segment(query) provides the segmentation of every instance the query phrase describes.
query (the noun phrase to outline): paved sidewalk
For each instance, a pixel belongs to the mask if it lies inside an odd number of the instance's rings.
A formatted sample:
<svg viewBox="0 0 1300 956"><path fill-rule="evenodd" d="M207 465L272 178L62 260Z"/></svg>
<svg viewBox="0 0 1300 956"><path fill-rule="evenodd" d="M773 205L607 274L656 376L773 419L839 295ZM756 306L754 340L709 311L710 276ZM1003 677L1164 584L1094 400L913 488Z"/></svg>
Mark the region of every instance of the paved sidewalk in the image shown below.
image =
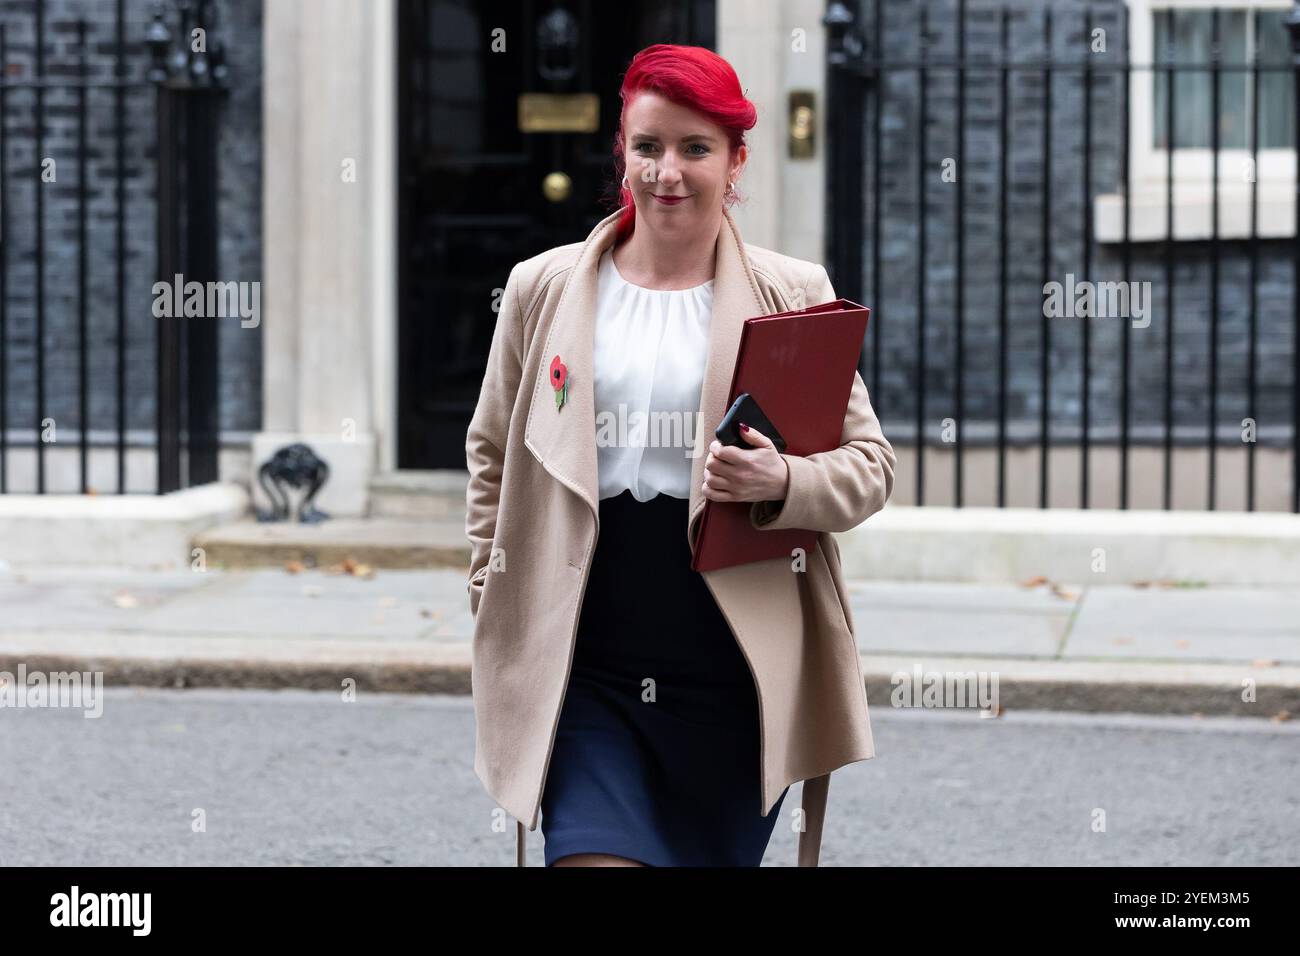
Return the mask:
<svg viewBox="0 0 1300 956"><path fill-rule="evenodd" d="M468 693L472 629L463 574L457 570L372 571L353 567L359 573L281 570L142 572L55 568L0 568L0 670L101 670L106 682L159 686L338 687L346 677L375 690ZM996 671L1002 707L1161 713L1211 713L1279 717L1300 712L1300 593L1266 589L1151 586L1088 587L1050 582L997 585L850 581L851 607L871 703L887 703L893 675L915 671ZM1242 700L1246 686L1254 686L1255 700Z"/></svg>

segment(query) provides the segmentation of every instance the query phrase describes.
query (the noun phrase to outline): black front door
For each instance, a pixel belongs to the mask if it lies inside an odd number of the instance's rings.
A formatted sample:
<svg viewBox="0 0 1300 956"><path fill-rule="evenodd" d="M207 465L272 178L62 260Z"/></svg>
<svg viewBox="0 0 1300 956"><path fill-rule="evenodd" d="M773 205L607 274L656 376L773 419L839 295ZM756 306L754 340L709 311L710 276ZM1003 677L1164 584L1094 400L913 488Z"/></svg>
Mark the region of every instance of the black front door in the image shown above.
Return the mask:
<svg viewBox="0 0 1300 956"><path fill-rule="evenodd" d="M582 240L611 207L602 203L613 187L613 139L621 106L618 90L629 59L641 48L659 42L715 46L714 0L575 0L570 3L520 0L399 0L398 100L399 202L398 467L408 469L465 468L465 435L479 394L496 317L493 306L513 264L553 246Z"/></svg>

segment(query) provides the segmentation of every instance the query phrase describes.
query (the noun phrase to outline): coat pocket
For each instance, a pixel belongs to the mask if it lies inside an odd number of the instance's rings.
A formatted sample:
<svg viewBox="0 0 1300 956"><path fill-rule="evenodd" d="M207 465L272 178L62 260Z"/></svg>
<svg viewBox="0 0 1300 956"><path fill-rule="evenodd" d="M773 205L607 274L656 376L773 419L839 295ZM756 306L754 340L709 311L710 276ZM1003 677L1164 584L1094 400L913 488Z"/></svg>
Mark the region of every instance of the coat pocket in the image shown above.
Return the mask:
<svg viewBox="0 0 1300 956"><path fill-rule="evenodd" d="M467 587L472 617L476 617L478 612L484 590L489 567L485 565L469 577Z"/></svg>
<svg viewBox="0 0 1300 956"><path fill-rule="evenodd" d="M824 532L820 537L820 544L824 554L832 590L834 594L846 627L850 634L854 634L854 629L848 596L841 586L842 574L838 544L832 533Z"/></svg>

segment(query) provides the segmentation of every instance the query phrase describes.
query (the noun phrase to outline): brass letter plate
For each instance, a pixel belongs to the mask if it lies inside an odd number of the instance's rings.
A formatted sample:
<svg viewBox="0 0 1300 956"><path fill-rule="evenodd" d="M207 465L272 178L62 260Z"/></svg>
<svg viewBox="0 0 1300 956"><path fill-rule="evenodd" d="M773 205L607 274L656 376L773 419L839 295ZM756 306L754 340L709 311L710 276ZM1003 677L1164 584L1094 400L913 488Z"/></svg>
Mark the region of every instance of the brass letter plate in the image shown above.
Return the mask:
<svg viewBox="0 0 1300 956"><path fill-rule="evenodd" d="M518 96L518 128L525 133L558 132L596 132L599 127L599 97L594 93L560 94L534 93L523 93Z"/></svg>

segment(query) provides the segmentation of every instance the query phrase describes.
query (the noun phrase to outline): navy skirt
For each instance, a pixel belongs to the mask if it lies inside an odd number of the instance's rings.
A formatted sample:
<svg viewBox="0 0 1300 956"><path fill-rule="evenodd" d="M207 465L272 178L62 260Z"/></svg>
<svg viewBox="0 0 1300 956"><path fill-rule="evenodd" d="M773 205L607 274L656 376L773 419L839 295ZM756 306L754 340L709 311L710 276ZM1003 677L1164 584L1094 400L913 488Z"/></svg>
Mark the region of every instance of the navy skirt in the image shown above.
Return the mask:
<svg viewBox="0 0 1300 956"><path fill-rule="evenodd" d="M580 616L572 667L540 807L546 865L574 853L602 853L627 857L652 866L759 866L789 788L764 818L761 814L759 715L754 680L739 645L700 574L691 570L686 528L688 500L662 494L641 503L628 490L600 501L600 529Z"/></svg>

